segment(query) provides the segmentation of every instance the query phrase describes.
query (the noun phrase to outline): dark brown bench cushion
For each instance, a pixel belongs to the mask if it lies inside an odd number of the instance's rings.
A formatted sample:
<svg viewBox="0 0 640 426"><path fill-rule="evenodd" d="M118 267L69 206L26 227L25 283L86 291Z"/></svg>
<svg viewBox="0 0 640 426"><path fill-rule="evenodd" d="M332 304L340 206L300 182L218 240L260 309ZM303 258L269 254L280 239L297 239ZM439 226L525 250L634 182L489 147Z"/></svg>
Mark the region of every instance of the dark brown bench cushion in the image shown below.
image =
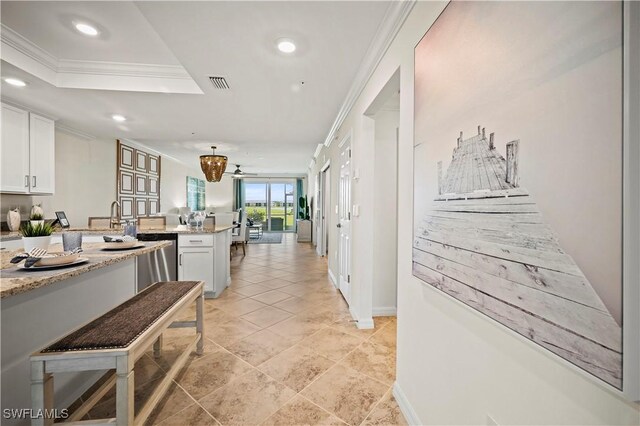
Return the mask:
<svg viewBox="0 0 640 426"><path fill-rule="evenodd" d="M199 281L172 281L168 282L158 282L105 314L59 340L41 352L56 352L123 348L129 345L193 288L198 285Z"/></svg>

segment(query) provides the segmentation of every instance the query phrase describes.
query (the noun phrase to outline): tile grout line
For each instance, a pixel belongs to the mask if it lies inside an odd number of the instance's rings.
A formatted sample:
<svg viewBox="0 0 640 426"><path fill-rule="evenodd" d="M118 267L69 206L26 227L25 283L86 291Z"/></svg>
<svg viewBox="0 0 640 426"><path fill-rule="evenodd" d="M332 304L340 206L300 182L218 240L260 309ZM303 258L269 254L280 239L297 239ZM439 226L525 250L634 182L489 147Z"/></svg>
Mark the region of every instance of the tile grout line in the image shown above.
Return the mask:
<svg viewBox="0 0 640 426"><path fill-rule="evenodd" d="M210 416L220 425L222 426L222 422L220 421L210 412L194 397L182 386L174 380L174 381L192 400ZM223 385L216 388L210 392L204 395L200 398L201 400L209 396L215 392L231 383L236 380L250 373L250 371L245 372L247 373L242 374L229 382ZM221 348L217 351L222 351L226 352L236 358L241 362L248 365L251 369L253 366L226 349L224 346L220 345L209 338L208 340L210 340ZM202 359L207 356L211 355L216 352L214 352L201 358Z"/></svg>
<svg viewBox="0 0 640 426"><path fill-rule="evenodd" d="M393 388L393 385L390 385L381 398L374 404L360 424L356 426L362 426L373 412L380 404L389 391Z"/></svg>
<svg viewBox="0 0 640 426"><path fill-rule="evenodd" d="M278 279L278 280L288 282L292 285L309 286L310 291L302 296L289 293L280 289L289 285L275 288L267 287L267 290L250 296L246 296L240 293L234 292L232 288L228 290L242 297L237 300L245 300L249 298L265 305L256 309L239 316L233 315L225 310L213 305L212 307L234 317L224 322L236 321L238 319L248 322L260 328L239 339L232 342L226 346L221 345L209 337L205 337L206 339L219 347L216 352L221 350L225 352L249 367L248 371L214 390L201 398L203 399L236 381L252 372L257 372L278 383L288 389L293 389L261 370L259 366L266 363L285 352L299 345L305 348L314 354L333 363L326 371L316 377L299 392L294 391L294 395L272 413L271 413L261 422L263 423L269 419L298 396L324 412L337 417L341 421L345 421L336 414L333 414L303 395L301 393L308 388L332 369L339 364L355 373L363 376L383 385L388 388L382 396L372 407L365 416L363 422L367 419L371 412L377 408L391 387L385 383L366 374L340 363L342 362L355 351L362 347L365 342L376 343L370 341L373 337L382 331L389 324L386 324L366 338L346 332L335 327L340 320L328 321L330 322L319 321L318 324L321 328L295 342L287 348L278 352L257 366L252 365L226 347L249 338L259 332L265 330L276 334L284 338L291 338L269 329L282 322L296 318L300 319L306 315L315 315L314 310L317 308L327 307L329 313L333 315L341 314L342 307L336 307L335 300L329 300L332 292L326 292L322 290L323 286L318 284L317 288L315 280L293 282L281 277L273 277L260 282L263 282ZM330 329L356 338L360 340L354 348L336 361L327 357L303 343L307 340L327 329ZM250 314L268 306L275 308L291 315L266 327L252 322L241 317ZM294 298L310 303L311 305L296 313L288 311L275 305ZM288 295L288 298L271 304L262 302L253 298L270 291L279 291ZM188 392L174 380L175 383L201 408L219 424L222 423L210 413ZM269 251L264 254L260 255L267 264L270 259L277 258L278 252L274 251ZM310 301L305 297L313 294L317 290L323 294L319 296L319 302ZM297 272L291 271L286 271L276 268L271 267L274 270L295 274ZM310 251L308 259L316 259ZM260 283L254 283L244 280L251 285L260 285ZM270 266L262 265L256 265L259 267L269 268ZM237 267L233 267L239 272L242 270ZM326 266L322 267L326 275ZM322 315L322 308L317 315ZM286 252L282 249L282 253ZM248 265L252 265L249 261Z"/></svg>

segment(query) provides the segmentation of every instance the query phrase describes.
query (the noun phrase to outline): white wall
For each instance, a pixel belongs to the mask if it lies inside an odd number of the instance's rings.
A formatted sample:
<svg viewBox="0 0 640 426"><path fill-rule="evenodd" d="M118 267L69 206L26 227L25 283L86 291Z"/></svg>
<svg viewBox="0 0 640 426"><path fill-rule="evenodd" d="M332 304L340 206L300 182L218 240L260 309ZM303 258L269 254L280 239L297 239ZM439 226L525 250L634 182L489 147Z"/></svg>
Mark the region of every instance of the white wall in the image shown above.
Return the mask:
<svg viewBox="0 0 640 426"><path fill-rule="evenodd" d="M177 213L179 208L186 206L186 177L189 176L205 179L201 170L189 167L166 156L162 158L161 195L161 211L167 213ZM221 181L216 183L206 182L206 203L207 209L211 208L218 212L226 212L232 210L233 193L233 181L229 176L224 176Z"/></svg>
<svg viewBox="0 0 640 426"><path fill-rule="evenodd" d="M87 217L92 216L108 216L110 203L115 200L116 188L115 168L116 160L116 140L108 140L90 139L56 130L55 134L56 188L54 196L32 196L4 194L0 195L0 200L2 205L1 214L2 221L6 221L6 214L9 208L20 207L23 219L27 220L32 204L42 203L46 218L55 218L54 211L65 211L72 226L83 227L87 225Z"/></svg>
<svg viewBox="0 0 640 426"><path fill-rule="evenodd" d="M375 189L374 194L374 214L373 275L372 312L374 316L393 313L397 305L397 155L397 131L399 124L399 110L382 109L372 117L375 121L374 164L375 169L374 182Z"/></svg>
<svg viewBox="0 0 640 426"><path fill-rule="evenodd" d="M9 209L19 206L22 214L23 220L27 220L32 204L41 203L47 219L54 218L54 211L65 211L72 227L86 227L88 216L109 216L111 202L116 198L116 140L91 139L67 133L57 129L55 133L56 143L56 188L54 196L35 196L4 194L0 195L1 212L0 221L6 221L6 214ZM162 159L161 192L161 211L165 212L172 208L186 206L186 176L203 176L201 170L188 167L164 155ZM233 188L231 179L225 176L220 183L207 183L206 203L219 211L230 211L232 207Z"/></svg>
<svg viewBox="0 0 640 426"><path fill-rule="evenodd" d="M233 210L233 179L225 175L220 182L213 183L207 182L206 185L206 204L208 209L210 208L215 212L229 212Z"/></svg>
<svg viewBox="0 0 640 426"><path fill-rule="evenodd" d="M413 420L422 424L488 424L487 413L499 424L640 424L640 407L624 399L619 393L554 355L463 304L414 278L412 274L413 156L413 95L414 47L445 6L447 2L418 2L366 86L338 133L338 139L353 129L353 162L362 177L354 183L353 202L361 204L362 216L353 219L353 266L352 277L355 314L359 315L371 296L363 282L369 279L372 262L367 248L373 245L369 213L374 207L372 194L374 190L372 148L363 144L367 137L362 115L399 66L401 79L399 160L398 273L398 323L397 394L402 393L405 413L412 409L416 416ZM336 161L337 145L335 141L328 149L324 147L310 173L311 178L323 162L323 156Z"/></svg>

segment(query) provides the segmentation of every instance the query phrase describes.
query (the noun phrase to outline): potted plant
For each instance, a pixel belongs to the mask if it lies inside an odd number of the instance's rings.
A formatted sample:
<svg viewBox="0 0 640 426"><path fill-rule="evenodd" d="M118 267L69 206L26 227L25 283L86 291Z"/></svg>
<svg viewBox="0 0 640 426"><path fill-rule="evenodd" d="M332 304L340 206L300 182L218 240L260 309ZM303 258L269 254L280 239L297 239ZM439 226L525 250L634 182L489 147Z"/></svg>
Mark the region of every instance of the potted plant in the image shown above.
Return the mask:
<svg viewBox="0 0 640 426"><path fill-rule="evenodd" d="M30 218L30 224L33 226L39 225L43 225L44 223L44 218L42 214L40 213L31 213Z"/></svg>
<svg viewBox="0 0 640 426"><path fill-rule="evenodd" d="M298 218L301 220L310 220L309 207L308 200L307 202L307 197L306 195L304 196L300 196L299 199L299 211Z"/></svg>
<svg viewBox="0 0 640 426"><path fill-rule="evenodd" d="M311 230L310 211L307 196L299 196L299 205L297 225L297 242L308 242L312 240Z"/></svg>
<svg viewBox="0 0 640 426"><path fill-rule="evenodd" d="M23 225L20 229L22 236L24 251L28 253L34 248L41 248L47 251L51 241L51 234L53 233L53 229L50 225L45 223L34 225L29 222Z"/></svg>

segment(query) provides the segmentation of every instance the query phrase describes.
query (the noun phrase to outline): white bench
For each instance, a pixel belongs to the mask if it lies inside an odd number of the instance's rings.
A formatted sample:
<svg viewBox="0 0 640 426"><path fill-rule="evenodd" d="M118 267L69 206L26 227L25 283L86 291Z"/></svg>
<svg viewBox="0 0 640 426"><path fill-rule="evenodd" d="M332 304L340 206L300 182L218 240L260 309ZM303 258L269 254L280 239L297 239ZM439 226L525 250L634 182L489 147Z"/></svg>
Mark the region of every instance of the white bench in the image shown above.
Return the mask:
<svg viewBox="0 0 640 426"><path fill-rule="evenodd" d="M110 311L72 332L31 356L31 380L32 408L35 413L53 409L53 373L59 373L98 370L114 370L103 383L67 420L73 424L116 424L122 426L143 424L166 392L177 374L183 367L194 348L199 356L203 350L203 315L204 283L200 281L173 281L156 283ZM134 418L134 364L150 346L154 346L154 356L160 356L163 332L169 327L195 327L196 335L176 361L138 414ZM115 384L116 388L116 417L111 419L92 420L88 422L80 421L86 414ZM196 301L196 317L194 321L175 321L184 309ZM46 425L53 424L54 419L44 417L32 419L32 425Z"/></svg>

